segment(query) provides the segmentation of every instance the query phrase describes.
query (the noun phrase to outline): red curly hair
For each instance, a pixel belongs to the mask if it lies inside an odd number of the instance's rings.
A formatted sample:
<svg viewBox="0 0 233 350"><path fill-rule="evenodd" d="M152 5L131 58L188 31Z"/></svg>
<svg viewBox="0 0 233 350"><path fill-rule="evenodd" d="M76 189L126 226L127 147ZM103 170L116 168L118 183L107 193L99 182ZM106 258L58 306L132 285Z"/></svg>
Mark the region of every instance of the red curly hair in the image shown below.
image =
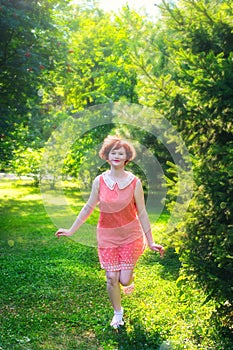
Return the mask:
<svg viewBox="0 0 233 350"><path fill-rule="evenodd" d="M102 146L99 152L99 155L101 159L108 160L108 157L111 150L118 149L122 147L125 149L126 153L127 161L126 159L126 164L130 161L132 161L136 156L136 152L134 146L129 142L120 138L121 137L115 136L109 136L105 138Z"/></svg>

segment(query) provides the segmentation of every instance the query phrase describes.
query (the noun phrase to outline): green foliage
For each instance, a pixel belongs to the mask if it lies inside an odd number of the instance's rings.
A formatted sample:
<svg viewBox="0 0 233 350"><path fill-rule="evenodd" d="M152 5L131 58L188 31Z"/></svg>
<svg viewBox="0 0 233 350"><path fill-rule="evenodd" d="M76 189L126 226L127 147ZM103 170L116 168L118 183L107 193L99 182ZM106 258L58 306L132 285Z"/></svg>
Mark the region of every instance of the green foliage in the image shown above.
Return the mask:
<svg viewBox="0 0 233 350"><path fill-rule="evenodd" d="M233 32L232 21L232 7L228 1L181 0L175 5L163 0L160 6L163 17L155 26L148 24L143 27L144 36L132 33L132 39L134 43L133 58L142 78L137 90L141 101L147 105L162 109L164 114L179 130L193 158L194 179L196 183L193 201L186 221L174 236L177 246L177 251L182 252L181 260L183 264L185 273L196 278L205 290L209 293L209 297L217 300L223 313L222 324L231 331L232 325L232 280L232 214L232 149L233 135L232 112L233 105L232 64L233 53L232 48ZM171 166L170 177L170 196L176 196L176 175ZM164 65L159 62L162 52L165 56ZM154 66L148 63L154 61Z"/></svg>
<svg viewBox="0 0 233 350"><path fill-rule="evenodd" d="M34 183L37 187L39 185L41 178L40 163L41 165L42 154L43 150L42 149L36 150L30 149L32 148L27 148L26 150L18 149L15 153L14 158L12 162L12 166L14 170L17 175L21 176L23 175L32 177L34 179Z"/></svg>
<svg viewBox="0 0 233 350"><path fill-rule="evenodd" d="M93 173L94 170L98 171L101 167L102 170L109 168L107 164L103 164L100 166L98 166L99 158L98 152L105 137L109 135L114 127L114 124L108 124L104 125L100 125L99 127L93 128L85 133L73 143L70 151L64 161L64 173L68 174L75 177L80 177L82 182L90 186L94 178L99 173Z"/></svg>
<svg viewBox="0 0 233 350"><path fill-rule="evenodd" d="M197 185L193 204L184 231L186 235L183 248L182 261L189 266L189 272L193 273L208 291L211 298L215 298L220 303L222 312L229 314L227 319L224 315L223 323L230 328L232 323L231 317L232 313L232 250L233 246L231 220L233 209L231 200L233 188L232 177L232 150L233 132L231 115L233 87L229 79L232 73L232 54L225 44L226 40L230 43L232 39L229 33L229 17L228 12L223 5L219 2L217 14L221 13L221 18L215 15L211 6L205 5L200 1L195 4L190 2L184 10L187 24L183 28L186 34L187 41L174 43L176 48L179 43L180 49L176 50L177 62L175 69L179 78L178 93L182 88L183 106L183 112L176 110L171 110L171 114L177 121L182 120L183 124L183 134L189 145L191 151L198 159L194 164L195 181ZM204 46L196 41L199 30L199 23L205 35L207 39ZM192 17L195 12L195 27L187 15L192 8ZM225 32L223 28L223 20L225 24ZM205 26L202 25L205 18Z"/></svg>
<svg viewBox="0 0 233 350"><path fill-rule="evenodd" d="M215 298L219 303L219 311L223 316L223 325L230 327L232 320L232 281L233 275L232 262L233 256L232 254L233 242L232 213L233 209L231 197L233 193L232 184L232 163L233 159L232 146L232 142L229 142L222 146L214 144L209 149L206 155L206 161L199 162L198 166L196 169L197 182L196 194L191 207L192 214L187 220L187 224L185 228L187 235L184 241L182 259L184 263L187 263L192 266L190 272L195 274L199 280L209 293L209 298ZM212 175L213 170L217 176Z"/></svg>
<svg viewBox="0 0 233 350"><path fill-rule="evenodd" d="M134 90L136 83L136 73L131 67L130 53L128 46L128 39L126 31L115 21L109 15L95 9L92 11L83 12L81 17L77 11L77 17L74 18L73 25L77 25L70 41L70 54L67 61L67 75L63 77L61 84L61 91L64 95L66 104L71 107L73 111L77 111L84 107L116 101L123 97L127 98L130 102L137 102L137 96Z"/></svg>
<svg viewBox="0 0 233 350"><path fill-rule="evenodd" d="M2 165L3 169L11 157L13 150L23 143L27 142L27 135L24 135L23 141L21 130L25 130L29 120L38 115L41 117L41 100L43 92L51 83L48 84L50 72L54 67L65 50L60 50L60 43L64 33L62 26L62 19L54 21L56 16L59 12L64 11L67 3L69 3L65 0L58 5L56 1L18 1L12 0L10 1L0 0L0 29L1 33L0 52L0 64L1 68L0 75L1 87L0 106L0 112L1 116L0 127ZM32 134L33 128L30 131Z"/></svg>
<svg viewBox="0 0 233 350"><path fill-rule="evenodd" d="M2 68L0 73L1 85L1 117L0 128L2 163L2 170L8 165L14 150L18 147L43 147L44 143L48 138L50 129L59 125L60 117L56 118L59 114L79 111L86 107L102 103L117 101L124 97L131 102L137 102L137 95L134 89L136 84L136 73L131 64L127 32L112 18L95 7L95 2L91 7L85 6L70 5L69 1L64 0L58 4L54 1L29 2L2 1L0 9L2 40L0 44L0 64Z"/></svg>

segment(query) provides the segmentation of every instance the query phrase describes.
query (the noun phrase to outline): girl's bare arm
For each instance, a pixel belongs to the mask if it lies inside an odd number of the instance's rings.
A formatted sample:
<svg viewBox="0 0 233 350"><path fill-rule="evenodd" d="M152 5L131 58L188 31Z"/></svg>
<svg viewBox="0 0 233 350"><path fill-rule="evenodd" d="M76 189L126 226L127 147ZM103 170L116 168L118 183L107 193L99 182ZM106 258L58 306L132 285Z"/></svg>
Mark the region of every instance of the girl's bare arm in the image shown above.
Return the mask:
<svg viewBox="0 0 233 350"><path fill-rule="evenodd" d="M96 177L94 181L93 182L91 193L89 198L87 202L83 207L77 217L72 226L68 229L60 228L55 234L58 238L61 236L70 236L74 234L87 219L90 216L98 202L99 184L99 177Z"/></svg>

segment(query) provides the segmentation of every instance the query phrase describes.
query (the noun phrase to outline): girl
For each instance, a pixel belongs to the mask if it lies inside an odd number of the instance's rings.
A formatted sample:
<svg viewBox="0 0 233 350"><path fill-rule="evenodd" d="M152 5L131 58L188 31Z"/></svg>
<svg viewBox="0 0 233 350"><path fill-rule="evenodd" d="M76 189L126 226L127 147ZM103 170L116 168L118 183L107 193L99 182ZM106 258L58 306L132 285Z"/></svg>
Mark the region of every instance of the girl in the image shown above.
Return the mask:
<svg viewBox="0 0 233 350"><path fill-rule="evenodd" d="M58 238L61 236L70 236L75 233L91 214L98 202L99 203L100 215L97 227L97 231L98 253L101 266L106 272L107 285L107 289L110 300L114 310L114 315L110 325L115 329L124 324L123 317L123 309L121 305L121 286L125 294L130 294L134 291L133 273L136 263L146 247L145 236L149 247L153 251L159 252L162 258L164 250L161 245L155 244L152 236L150 224L145 206L143 188L140 180L130 172L125 171L125 165L130 161L134 159L136 155L135 150L132 144L115 136L109 136L105 139L99 154L99 156L110 164L110 170L105 172L101 175L97 176L93 182L92 189L89 199L80 212L70 229L66 229L60 228L55 234Z"/></svg>

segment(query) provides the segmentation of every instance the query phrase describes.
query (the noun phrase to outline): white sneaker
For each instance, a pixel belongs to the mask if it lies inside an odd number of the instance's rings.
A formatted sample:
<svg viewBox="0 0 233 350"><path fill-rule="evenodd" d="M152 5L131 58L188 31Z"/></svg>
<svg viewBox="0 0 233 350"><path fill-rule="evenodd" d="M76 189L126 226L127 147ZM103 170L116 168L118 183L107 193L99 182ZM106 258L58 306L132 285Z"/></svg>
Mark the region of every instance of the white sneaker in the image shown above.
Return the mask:
<svg viewBox="0 0 233 350"><path fill-rule="evenodd" d="M121 311L114 311L114 315L112 320L110 324L114 329L118 329L120 325L121 326L124 325L123 316L123 308L121 308Z"/></svg>

